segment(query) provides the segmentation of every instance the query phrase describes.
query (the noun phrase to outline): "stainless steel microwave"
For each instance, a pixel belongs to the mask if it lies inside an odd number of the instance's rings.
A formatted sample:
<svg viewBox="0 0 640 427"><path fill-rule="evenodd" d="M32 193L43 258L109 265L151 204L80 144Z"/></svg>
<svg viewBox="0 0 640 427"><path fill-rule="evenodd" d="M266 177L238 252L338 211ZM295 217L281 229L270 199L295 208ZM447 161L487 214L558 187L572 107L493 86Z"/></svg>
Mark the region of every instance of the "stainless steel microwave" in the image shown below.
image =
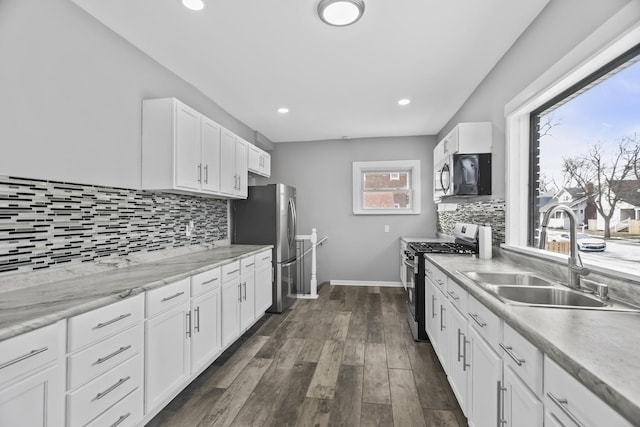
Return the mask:
<svg viewBox="0 0 640 427"><path fill-rule="evenodd" d="M454 154L445 158L436 169L434 177L434 196L438 198L453 196L466 196L487 195L491 195L491 153L477 153L473 154Z"/></svg>

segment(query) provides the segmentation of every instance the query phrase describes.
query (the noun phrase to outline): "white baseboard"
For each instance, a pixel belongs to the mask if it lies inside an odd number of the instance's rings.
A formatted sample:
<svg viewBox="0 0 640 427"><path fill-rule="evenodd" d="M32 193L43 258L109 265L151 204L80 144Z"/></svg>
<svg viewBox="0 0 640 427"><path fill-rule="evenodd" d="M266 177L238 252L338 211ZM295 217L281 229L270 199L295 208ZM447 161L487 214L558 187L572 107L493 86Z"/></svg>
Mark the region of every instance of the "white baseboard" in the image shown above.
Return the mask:
<svg viewBox="0 0 640 427"><path fill-rule="evenodd" d="M392 287L402 287L402 283L398 281L399 282L383 281L370 281L348 280L330 280L330 285L345 286L369 286Z"/></svg>
<svg viewBox="0 0 640 427"><path fill-rule="evenodd" d="M300 294L296 294L291 296L294 298L299 299L319 299L317 298L320 296L316 295Z"/></svg>

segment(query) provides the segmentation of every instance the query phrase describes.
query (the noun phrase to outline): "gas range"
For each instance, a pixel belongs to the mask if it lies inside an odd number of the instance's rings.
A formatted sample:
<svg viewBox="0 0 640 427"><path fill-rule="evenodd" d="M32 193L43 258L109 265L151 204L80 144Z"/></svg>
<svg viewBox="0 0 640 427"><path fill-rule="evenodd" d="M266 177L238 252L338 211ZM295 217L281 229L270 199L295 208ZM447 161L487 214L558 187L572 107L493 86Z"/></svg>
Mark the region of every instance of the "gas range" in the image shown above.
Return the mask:
<svg viewBox="0 0 640 427"><path fill-rule="evenodd" d="M474 254L478 253L478 249L477 245L457 242L409 242L407 245L408 249L414 253L450 254Z"/></svg>

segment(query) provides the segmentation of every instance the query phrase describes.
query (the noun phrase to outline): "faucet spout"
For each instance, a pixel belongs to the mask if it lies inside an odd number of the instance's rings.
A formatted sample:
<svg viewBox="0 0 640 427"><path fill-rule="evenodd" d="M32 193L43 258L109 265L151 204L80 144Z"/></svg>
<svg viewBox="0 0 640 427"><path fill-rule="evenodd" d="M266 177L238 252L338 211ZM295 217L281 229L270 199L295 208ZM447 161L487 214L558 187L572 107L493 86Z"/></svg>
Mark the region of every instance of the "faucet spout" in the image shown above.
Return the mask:
<svg viewBox="0 0 640 427"><path fill-rule="evenodd" d="M551 205L545 213L541 226L541 231L539 237L539 242L538 247L545 250L546 244L547 227L553 213L557 211L565 212L569 216L570 230L570 253L568 261L568 283L570 287L580 289L580 282L581 276L587 276L591 271L583 266L578 254L577 237L577 218L573 210L566 205L556 203Z"/></svg>

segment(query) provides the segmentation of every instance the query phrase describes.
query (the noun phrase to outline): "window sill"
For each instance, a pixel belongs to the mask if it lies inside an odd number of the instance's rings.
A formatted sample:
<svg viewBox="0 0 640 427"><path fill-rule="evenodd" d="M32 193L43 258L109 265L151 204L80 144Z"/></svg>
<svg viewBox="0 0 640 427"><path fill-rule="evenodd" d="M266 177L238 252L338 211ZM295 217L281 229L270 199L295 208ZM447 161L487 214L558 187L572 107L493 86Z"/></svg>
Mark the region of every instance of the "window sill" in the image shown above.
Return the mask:
<svg viewBox="0 0 640 427"><path fill-rule="evenodd" d="M422 212L418 211L412 211L386 210L377 210L373 211L363 210L354 210L353 213L355 215L418 215Z"/></svg>

